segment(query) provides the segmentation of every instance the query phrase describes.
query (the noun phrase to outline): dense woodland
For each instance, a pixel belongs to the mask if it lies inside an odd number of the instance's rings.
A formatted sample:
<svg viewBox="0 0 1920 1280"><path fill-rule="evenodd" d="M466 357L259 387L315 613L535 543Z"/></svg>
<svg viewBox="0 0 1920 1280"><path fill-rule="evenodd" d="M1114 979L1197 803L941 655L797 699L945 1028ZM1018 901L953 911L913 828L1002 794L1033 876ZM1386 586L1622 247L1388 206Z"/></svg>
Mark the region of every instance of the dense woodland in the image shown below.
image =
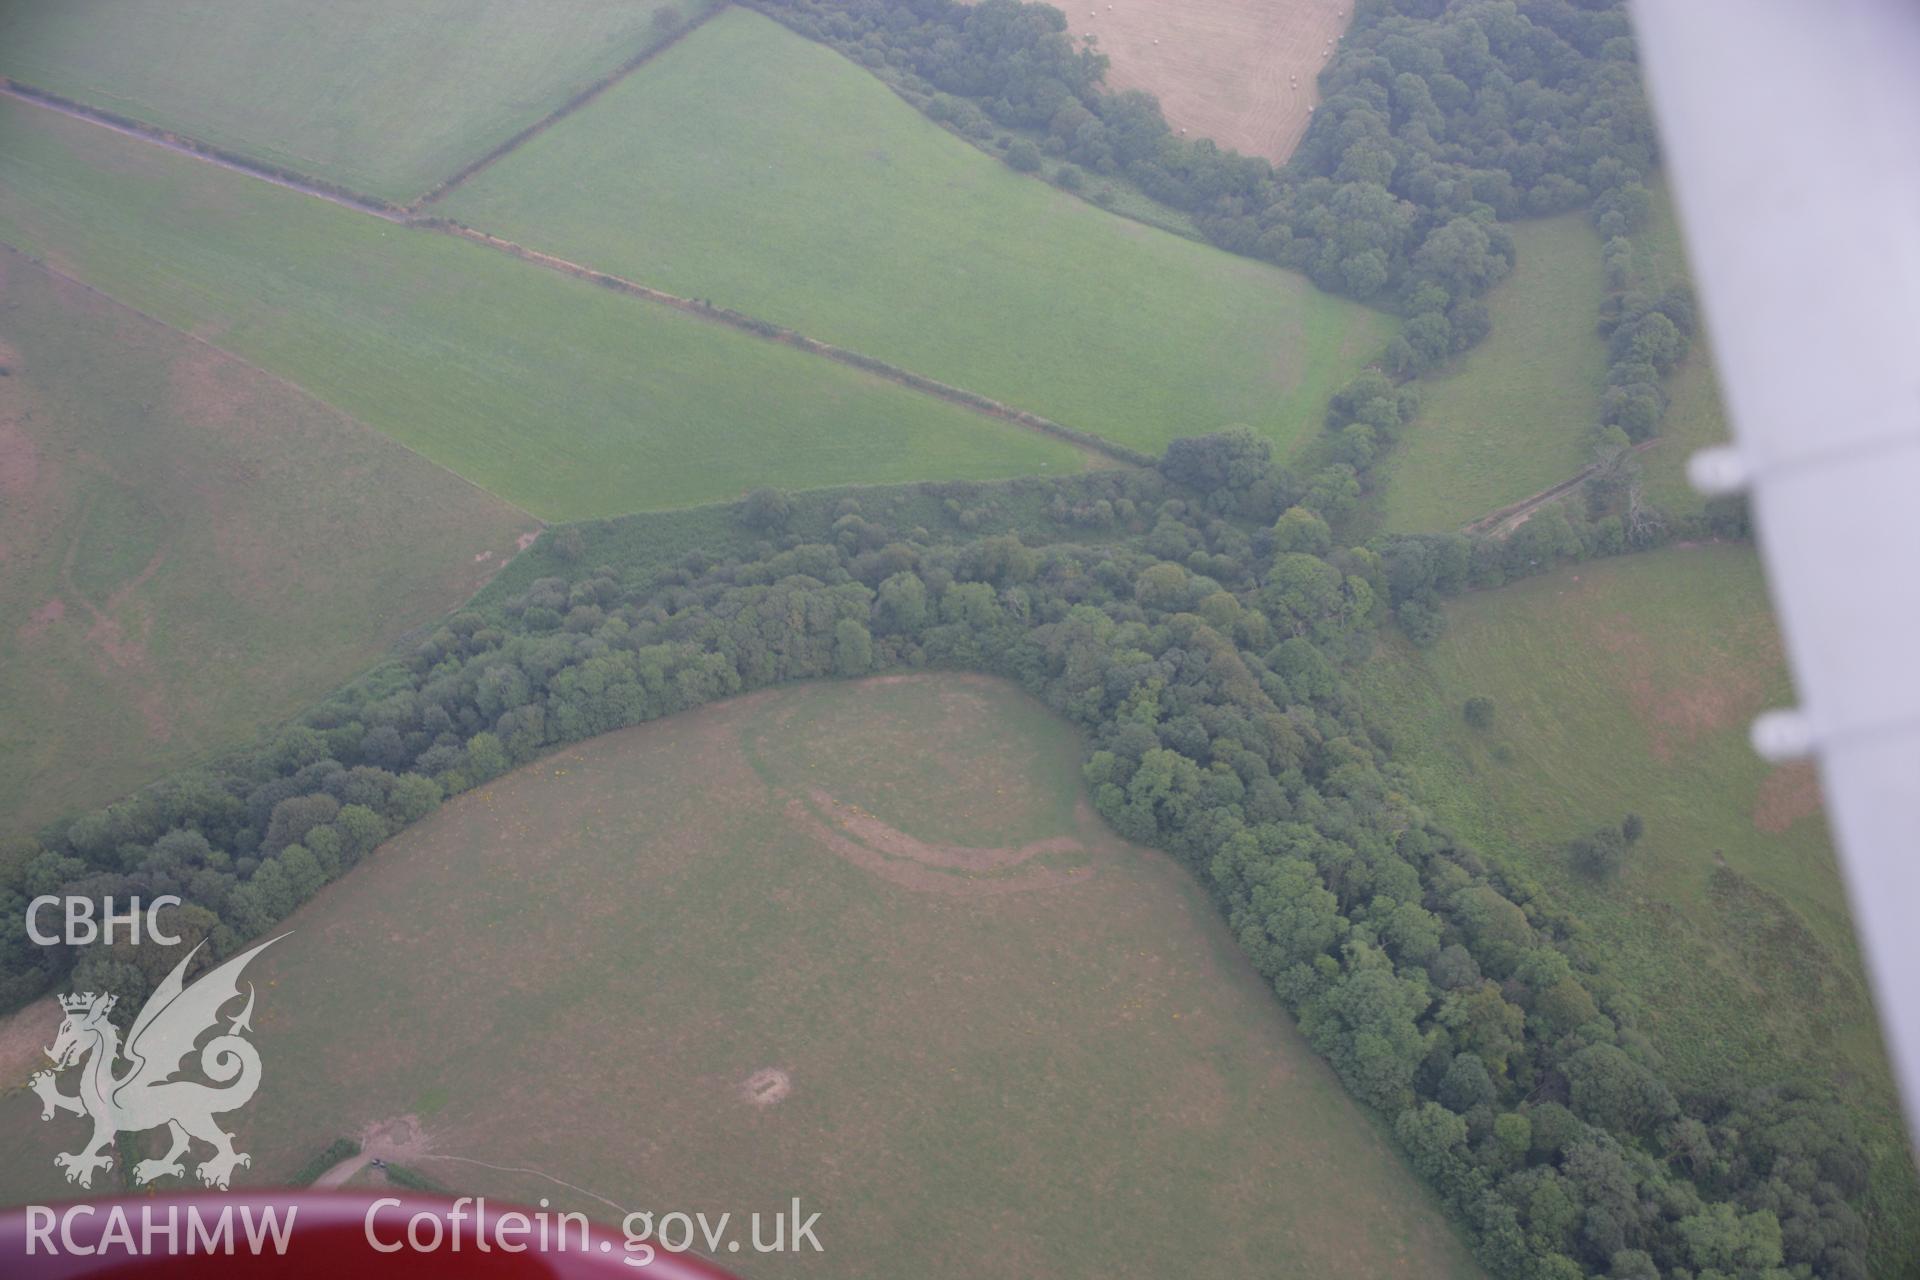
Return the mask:
<svg viewBox="0 0 1920 1280"><path fill-rule="evenodd" d="M1634 997L1591 964L1578 923L1534 885L1499 873L1428 817L1384 727L1369 724L1342 678L1397 610L1416 627L1437 625L1430 598L1607 547L1562 519L1563 545L1439 537L1339 548L1310 488L1269 460L1264 442L1238 432L1179 442L1154 471L867 491L862 499L756 492L731 515L738 556L694 552L663 568L600 562L621 546L621 521L551 531L535 557L564 568L454 616L408 656L354 683L266 742L4 849L0 911L18 916L34 894L183 896L173 929L223 955L267 931L392 834L452 797L560 745L784 681L931 667L984 671L1012 678L1087 731L1086 779L1099 811L1125 836L1169 850L1206 882L1243 947L1355 1095L1387 1117L1412 1161L1462 1217L1488 1266L1501 1277L1864 1276L1866 1160L1839 1102L1795 1085L1729 1096L1677 1094L1638 1024ZM153 948L37 948L11 935L2 971L9 1004L57 983L120 992L129 1011L169 961Z"/></svg>

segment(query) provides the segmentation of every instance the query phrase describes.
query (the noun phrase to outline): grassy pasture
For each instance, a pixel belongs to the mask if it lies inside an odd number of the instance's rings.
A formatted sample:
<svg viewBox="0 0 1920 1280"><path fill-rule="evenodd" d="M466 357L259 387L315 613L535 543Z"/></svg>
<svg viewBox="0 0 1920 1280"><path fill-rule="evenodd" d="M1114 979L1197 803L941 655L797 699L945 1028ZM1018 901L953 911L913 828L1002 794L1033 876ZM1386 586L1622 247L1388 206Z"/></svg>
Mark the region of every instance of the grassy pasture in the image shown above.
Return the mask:
<svg viewBox="0 0 1920 1280"><path fill-rule="evenodd" d="M711 0L644 0L616 5L594 0L410 0L405 5L366 0L73 0L61 4L0 4L0 73L37 87L279 166L392 200L410 199L547 114L657 41L656 14L669 7L687 18L705 9Z"/></svg>
<svg viewBox="0 0 1920 1280"><path fill-rule="evenodd" d="M1730 432L1705 332L1697 334L1686 362L1668 379L1669 407L1660 429L1660 442L1642 455L1646 497L1656 505L1677 515L1701 511L1705 501L1685 479L1685 462L1695 451L1728 441ZM1686 252L1670 192L1663 182L1653 184L1654 204L1650 224L1633 238L1636 246L1635 269L1645 287L1657 289L1689 279Z"/></svg>
<svg viewBox="0 0 1920 1280"><path fill-rule="evenodd" d="M1706 501L1692 486L1685 476L1686 463L1695 451L1727 442L1731 434L1710 354L1701 335L1686 360L1665 383L1670 402L1659 432L1659 442L1641 454L1645 498L1662 510L1678 515L1689 515L1703 510Z"/></svg>
<svg viewBox="0 0 1920 1280"><path fill-rule="evenodd" d="M1548 884L1585 924L1606 965L1642 1002L1647 1029L1679 1081L1700 1085L1732 1079L1760 1086L1796 1076L1825 1077L1882 1126L1883 1185L1908 1187L1887 1067L1863 980L1813 771L1802 766L1770 767L1745 742L1751 716L1770 706L1791 705L1791 691L1757 558L1750 548L1715 544L1593 562L1451 602L1446 636L1429 652L1388 645L1357 673L1360 687L1446 821L1495 860ZM1563 842L1632 811L1644 816L1647 831L1617 883L1595 884L1566 865ZM1473 695L1493 698L1496 718L1487 732L1466 725L1461 706Z"/></svg>
<svg viewBox="0 0 1920 1280"><path fill-rule="evenodd" d="M805 487L1071 471L1084 461L1066 442L973 413L834 363L542 268L452 236L394 225L49 112L0 101L0 238L127 303L285 377L413 449L545 519L572 519L730 499L757 484Z"/></svg>
<svg viewBox="0 0 1920 1280"><path fill-rule="evenodd" d="M1570 476L1591 460L1588 448L1605 374L1605 343L1595 329L1606 286L1597 242L1583 214L1514 224L1521 259L1514 275L1489 297L1496 327L1491 338L1465 356L1456 369L1427 382L1424 407L1401 449L1380 466L1370 519L1376 526L1394 531L1436 531L1453 528ZM1656 443L1639 455L1647 500L1676 516L1697 514L1705 503L1684 478L1691 453L1729 438L1723 406L1706 338L1699 334L1688 358L1664 384L1671 400ZM1688 279L1685 249L1665 184L1655 183L1652 222L1633 237L1635 287L1654 291Z"/></svg>
<svg viewBox="0 0 1920 1280"><path fill-rule="evenodd" d="M1118 842L1083 805L1073 730L1005 682L929 675L798 687L748 697L565 750L477 791L390 843L292 919L293 934L260 961L256 1028L268 1079L239 1124L257 1179L286 1178L335 1136L411 1114L426 1134L392 1158L447 1186L618 1216L608 1205L540 1177L462 1162L536 1169L626 1208L768 1211L798 1194L820 1219L825 1254L738 1260L748 1275L934 1277L976 1274L984 1247L1002 1275L1476 1276L1477 1272L1426 1192L1295 1032L1190 877L1164 856ZM33 1159L9 1162L4 1195L44 1194L55 1130L13 1098L0 1103L0 1124ZM1021 864L967 872L923 861L946 843L988 853L1052 841ZM784 1072L790 1091L773 1105L754 1105L742 1085L763 1068Z"/></svg>
<svg viewBox="0 0 1920 1280"><path fill-rule="evenodd" d="M0 254L0 442L0 834L22 833L71 809L108 802L205 752L249 735L366 666L400 635L454 608L515 551L516 536L535 527L530 518L272 377L49 273L15 253Z"/></svg>
<svg viewBox="0 0 1920 1280"><path fill-rule="evenodd" d="M1316 425L1327 396L1386 343L1391 318L1317 291L1304 278L1125 220L1008 168L935 126L857 65L753 12L737 8L718 17L586 107L506 156L433 206L468 224L620 276L724 304L1142 450L1156 451L1172 438L1245 422L1285 447Z"/></svg>
<svg viewBox="0 0 1920 1280"><path fill-rule="evenodd" d="M1422 383L1423 407L1396 453L1383 463L1376 477L1378 519L1389 532L1433 532L1457 529L1476 518L1568 478L1587 465L1606 372L1606 344L1596 330L1605 283L1598 242L1584 213L1514 224L1518 258L1515 270L1487 298L1493 321L1492 336L1462 356L1453 367Z"/></svg>

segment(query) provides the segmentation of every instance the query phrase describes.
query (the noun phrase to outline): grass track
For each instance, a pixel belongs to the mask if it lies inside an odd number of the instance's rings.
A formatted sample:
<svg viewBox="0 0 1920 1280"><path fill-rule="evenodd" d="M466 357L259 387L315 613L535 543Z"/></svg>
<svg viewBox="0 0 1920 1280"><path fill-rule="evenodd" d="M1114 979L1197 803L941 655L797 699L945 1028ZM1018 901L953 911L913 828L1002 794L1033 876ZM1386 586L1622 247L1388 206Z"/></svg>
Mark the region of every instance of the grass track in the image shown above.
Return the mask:
<svg viewBox="0 0 1920 1280"><path fill-rule="evenodd" d="M1391 318L1318 292L1303 278L1122 219L1011 170L936 127L855 64L753 12L736 8L717 17L582 110L515 150L431 207L483 230L682 295L710 299L1139 449L1156 452L1170 439L1243 421L1286 447L1316 423L1327 396L1386 343Z"/></svg>
<svg viewBox="0 0 1920 1280"><path fill-rule="evenodd" d="M658 40L653 18L670 0L612 4L599 0L407 0L407 4L362 0L63 0L62 4L0 4L0 74L269 163L399 202L409 199L541 117ZM671 0L672 7L687 17L706 8L710 0Z"/></svg>
<svg viewBox="0 0 1920 1280"><path fill-rule="evenodd" d="M571 519L729 499L758 483L797 488L1078 470L1083 455L1063 442L930 399L828 361L584 283L451 236L396 226L44 110L0 101L0 238L136 307L284 376L432 459L546 519Z"/></svg>
<svg viewBox="0 0 1920 1280"><path fill-rule="evenodd" d="M456 606L508 557L533 520L277 380L0 250L0 402L0 745L0 835L22 833L71 809L102 804L293 711L373 661L400 635Z"/></svg>
<svg viewBox="0 0 1920 1280"><path fill-rule="evenodd" d="M257 1180L287 1176L334 1136L407 1112L420 1116L436 1153L544 1171L629 1207L746 1212L802 1200L818 1212L825 1253L739 1260L749 1276L974 1276L988 1247L1000 1274L1070 1278L1169 1274L1441 1280L1479 1275L1417 1180L1291 1026L1192 877L1163 855L1122 844L1084 812L1073 729L1008 684L979 677L927 676L796 687L752 696L566 749L471 794L388 845L291 919L293 934L260 961L256 1036L270 1081L237 1122ZM917 839L991 848L1068 835L1083 843L1008 870L1091 868L1091 877L1055 887L981 896L912 891L843 859L788 815L788 802L816 787ZM401 1162L459 1190L617 1214L558 1185L427 1156ZM57 1131L17 1098L0 1102L0 1127L34 1155L0 1174L6 1199L41 1193ZM740 1084L765 1066L788 1072L793 1091L771 1108L743 1101Z"/></svg>
<svg viewBox="0 0 1920 1280"><path fill-rule="evenodd" d="M1568 478L1588 463L1606 369L1606 345L1596 330L1605 285L1599 243L1583 213L1514 224L1518 258L1515 270L1487 299L1493 320L1492 336L1460 358L1453 368L1423 382L1423 407L1398 450L1383 463L1376 476L1378 519L1390 532L1445 532Z"/></svg>

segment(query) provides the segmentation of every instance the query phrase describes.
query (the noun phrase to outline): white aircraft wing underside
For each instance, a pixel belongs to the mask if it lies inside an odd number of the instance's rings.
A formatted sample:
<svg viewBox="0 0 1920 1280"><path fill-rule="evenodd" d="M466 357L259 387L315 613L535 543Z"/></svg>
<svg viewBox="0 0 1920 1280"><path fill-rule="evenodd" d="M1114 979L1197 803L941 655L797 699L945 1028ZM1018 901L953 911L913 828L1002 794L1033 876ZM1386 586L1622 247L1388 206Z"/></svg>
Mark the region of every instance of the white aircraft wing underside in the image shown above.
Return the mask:
<svg viewBox="0 0 1920 1280"><path fill-rule="evenodd" d="M1801 703L1799 712L1756 722L1755 745L1776 758L1808 750L1817 756L1841 863L1913 1136L1920 1106L1920 4L1892 0L1633 0L1641 53L1737 444L1692 468L1702 487L1746 488L1753 502L1763 556Z"/></svg>

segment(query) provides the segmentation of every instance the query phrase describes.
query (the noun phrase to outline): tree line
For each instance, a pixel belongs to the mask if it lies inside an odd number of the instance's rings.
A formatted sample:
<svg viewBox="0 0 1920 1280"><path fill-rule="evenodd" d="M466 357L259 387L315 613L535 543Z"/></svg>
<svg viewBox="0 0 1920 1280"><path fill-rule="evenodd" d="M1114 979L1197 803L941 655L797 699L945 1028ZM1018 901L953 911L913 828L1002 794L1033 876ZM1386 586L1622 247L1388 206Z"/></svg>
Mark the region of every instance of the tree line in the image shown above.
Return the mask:
<svg viewBox="0 0 1920 1280"><path fill-rule="evenodd" d="M914 486L822 499L760 491L732 513L739 551L630 566L601 553L621 546L620 521L550 532L534 554L555 570L453 615L406 656L350 684L265 741L0 849L0 911L17 915L34 894L182 896L172 929L229 955L436 806L557 746L785 681L931 668L983 671L1013 679L1086 732L1085 778L1099 812L1125 836L1169 850L1206 884L1240 944L1355 1096L1381 1112L1415 1165L1465 1222L1487 1267L1502 1278L1864 1277L1867 1162L1844 1107L1812 1087L1681 1091L1665 1077L1632 994L1593 961L1580 924L1539 885L1497 868L1432 819L1384 729L1371 723L1343 675L1398 612L1404 625L1433 594L1507 572L1508 547L1458 538L1339 546L1325 516L1329 495L1272 463L1262 442L1240 432L1176 443L1155 469L986 485ZM16 1003L56 982L121 992L127 1010L158 976L157 949L37 947L9 933L0 960L0 992Z"/></svg>

